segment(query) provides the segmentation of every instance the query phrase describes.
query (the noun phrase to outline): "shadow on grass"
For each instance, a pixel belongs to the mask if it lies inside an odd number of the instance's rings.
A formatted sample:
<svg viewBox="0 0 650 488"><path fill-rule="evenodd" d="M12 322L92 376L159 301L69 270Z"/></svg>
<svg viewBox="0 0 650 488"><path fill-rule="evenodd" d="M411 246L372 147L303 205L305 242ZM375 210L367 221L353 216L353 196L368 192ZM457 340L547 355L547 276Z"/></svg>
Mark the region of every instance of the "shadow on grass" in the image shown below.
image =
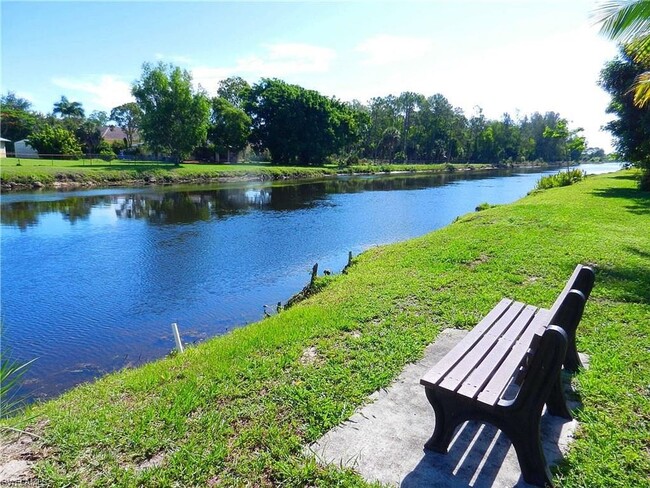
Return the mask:
<svg viewBox="0 0 650 488"><path fill-rule="evenodd" d="M648 214L650 213L650 192L645 192L637 189L625 188L607 188L593 191L592 194L599 197L610 198L624 199L629 201L629 205L624 205L626 209L633 213L641 215ZM626 178L626 176L620 176L616 178Z"/></svg>
<svg viewBox="0 0 650 488"><path fill-rule="evenodd" d="M617 299L624 300L628 302L650 304L650 267L639 266L637 267L621 267L599 266L597 273L597 282L609 283L609 285L617 290ZM628 250L646 259L650 258L650 254L645 251L627 247Z"/></svg>
<svg viewBox="0 0 650 488"><path fill-rule="evenodd" d="M624 180L638 181L638 175L634 174L622 174L620 175L612 176L613 179Z"/></svg>
<svg viewBox="0 0 650 488"><path fill-rule="evenodd" d="M643 250L630 246L626 246L627 251L638 256L643 258L650 259L650 252Z"/></svg>

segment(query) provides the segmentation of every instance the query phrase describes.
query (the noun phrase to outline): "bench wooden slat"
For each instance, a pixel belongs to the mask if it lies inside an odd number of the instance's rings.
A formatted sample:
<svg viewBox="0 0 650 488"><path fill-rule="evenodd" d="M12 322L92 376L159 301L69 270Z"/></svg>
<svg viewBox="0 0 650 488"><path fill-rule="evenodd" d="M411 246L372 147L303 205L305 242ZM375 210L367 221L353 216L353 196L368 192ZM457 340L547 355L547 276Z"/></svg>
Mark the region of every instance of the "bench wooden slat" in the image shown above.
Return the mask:
<svg viewBox="0 0 650 488"><path fill-rule="evenodd" d="M467 377L458 391L459 394L472 398L476 398L493 375L498 374L500 370L504 375L504 370L500 368L507 354L516 344L518 339L524 334L528 326L533 319L537 308L530 306L526 306L518 316L515 321L496 342L488 354L481 362L479 368L475 368L469 376ZM516 366L507 373L511 377L516 371Z"/></svg>
<svg viewBox="0 0 650 488"><path fill-rule="evenodd" d="M513 300L504 298L450 351L431 369L421 378L421 384L428 386L432 386L438 383L457 363L463 357L464 353L472 347L475 343L479 341L487 329L493 325L509 308L514 303Z"/></svg>
<svg viewBox="0 0 650 488"><path fill-rule="evenodd" d="M501 398L504 392L511 382L513 374L517 369L528 350L535 334L541 334L548 324L549 311L539 310L522 335L513 346L512 351L500 366L499 370L494 375L479 394L477 400L488 405L495 405Z"/></svg>
<svg viewBox="0 0 650 488"><path fill-rule="evenodd" d="M496 320L492 326L488 328L486 332L471 350L466 351L463 358L450 370L443 380L438 383L440 387L444 388L450 391L457 391L466 379L476 367L479 362L483 368L483 359L487 356L498 340L510 327L517 323L517 319L525 307L525 304L518 302L513 302L503 315Z"/></svg>

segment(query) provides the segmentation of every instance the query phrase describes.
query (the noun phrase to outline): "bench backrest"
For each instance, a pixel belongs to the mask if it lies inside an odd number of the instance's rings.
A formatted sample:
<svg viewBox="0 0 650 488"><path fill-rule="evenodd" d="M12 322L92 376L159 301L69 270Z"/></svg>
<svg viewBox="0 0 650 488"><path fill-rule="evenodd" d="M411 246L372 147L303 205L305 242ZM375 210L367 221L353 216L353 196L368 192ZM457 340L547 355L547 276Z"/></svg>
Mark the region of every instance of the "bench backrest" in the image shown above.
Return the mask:
<svg viewBox="0 0 650 488"><path fill-rule="evenodd" d="M567 334L560 326L548 325L541 334L537 331L530 344L527 353L521 363L514 379L514 384L521 386L513 399L502 398L498 403L502 406L512 405L516 403L532 406L536 398L541 399L547 398L553 386L553 379L560 373L567 346Z"/></svg>
<svg viewBox="0 0 650 488"><path fill-rule="evenodd" d="M550 310L551 319L550 323L558 325L557 320L562 311L563 305L566 306L567 297L572 290L578 290L584 297L585 302L588 298L594 285L595 277L593 269L587 266L579 264L576 267L573 273L567 282L564 288L557 298Z"/></svg>

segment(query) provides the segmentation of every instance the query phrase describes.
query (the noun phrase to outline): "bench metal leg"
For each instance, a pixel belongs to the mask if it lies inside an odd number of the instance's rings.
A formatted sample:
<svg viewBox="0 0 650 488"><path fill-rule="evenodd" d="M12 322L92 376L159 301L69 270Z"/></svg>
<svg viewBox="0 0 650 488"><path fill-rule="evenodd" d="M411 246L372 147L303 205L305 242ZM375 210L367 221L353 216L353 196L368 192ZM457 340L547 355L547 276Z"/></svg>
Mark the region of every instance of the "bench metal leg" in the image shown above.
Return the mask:
<svg viewBox="0 0 650 488"><path fill-rule="evenodd" d="M566 331L551 324L542 337L542 340L528 371L535 373L526 378L516 399L512 402L500 402L504 408L498 412L501 425L496 424L511 440L515 448L524 480L528 483L540 486L553 486L550 471L546 463L540 436L540 424L543 407L546 402L551 412L569 414L564 397L561 380L562 360L566 356L567 338ZM511 407L509 412L507 406Z"/></svg>
<svg viewBox="0 0 650 488"><path fill-rule="evenodd" d="M510 418L508 422L503 424L499 427L508 437L511 441L516 452L524 481L530 484L542 487L552 487L552 477L546 461L541 442L540 429L541 412L537 412L531 415L529 411L527 415L514 415L511 411L508 415Z"/></svg>
<svg viewBox="0 0 650 488"><path fill-rule="evenodd" d="M437 392L430 388L425 388L426 395L436 415L434 431L432 436L425 445L425 449L446 454L456 429L464 421L473 420L489 423L501 430L511 441L515 449L522 473L522 477L527 483L542 487L552 487L552 477L547 465L541 442L540 433L541 412L544 402L539 400L535 406L527 401L523 408L499 408L489 411L476 410L472 406L472 402L464 398L448 396L443 392Z"/></svg>
<svg viewBox="0 0 650 488"><path fill-rule="evenodd" d="M566 356L564 364L567 371L574 373L580 369L584 367L579 356L576 346L576 332L574 328L569 335L568 333L570 342L568 344Z"/></svg>
<svg viewBox="0 0 650 488"><path fill-rule="evenodd" d="M439 453L446 454L456 428L461 423L466 420L460 413L458 408L445 398L441 398L433 389L425 388L426 395L429 402L433 408L435 415L434 431L431 437L425 444L425 449L434 451Z"/></svg>
<svg viewBox="0 0 650 488"><path fill-rule="evenodd" d="M546 402L549 415L558 416L570 420L574 419L573 418L572 414L567 404L561 373L560 373L554 383Z"/></svg>

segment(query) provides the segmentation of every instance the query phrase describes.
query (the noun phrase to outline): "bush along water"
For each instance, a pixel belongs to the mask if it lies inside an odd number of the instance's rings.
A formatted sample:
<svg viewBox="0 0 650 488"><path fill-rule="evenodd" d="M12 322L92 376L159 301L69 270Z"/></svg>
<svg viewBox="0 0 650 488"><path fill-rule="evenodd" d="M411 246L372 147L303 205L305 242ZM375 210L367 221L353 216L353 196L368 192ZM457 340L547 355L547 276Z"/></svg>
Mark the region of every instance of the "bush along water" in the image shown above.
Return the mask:
<svg viewBox="0 0 650 488"><path fill-rule="evenodd" d="M8 418L19 413L24 403L23 399L20 395L20 386L22 378L29 366L35 359L24 363L12 359L9 349L5 346L0 353L0 419ZM0 334L2 334L1 327Z"/></svg>
<svg viewBox="0 0 650 488"><path fill-rule="evenodd" d="M543 190L551 188L567 186L578 182L582 180L586 177L586 173L584 171L577 169L571 169L566 171L562 171L557 174L542 177L536 184L534 190Z"/></svg>

